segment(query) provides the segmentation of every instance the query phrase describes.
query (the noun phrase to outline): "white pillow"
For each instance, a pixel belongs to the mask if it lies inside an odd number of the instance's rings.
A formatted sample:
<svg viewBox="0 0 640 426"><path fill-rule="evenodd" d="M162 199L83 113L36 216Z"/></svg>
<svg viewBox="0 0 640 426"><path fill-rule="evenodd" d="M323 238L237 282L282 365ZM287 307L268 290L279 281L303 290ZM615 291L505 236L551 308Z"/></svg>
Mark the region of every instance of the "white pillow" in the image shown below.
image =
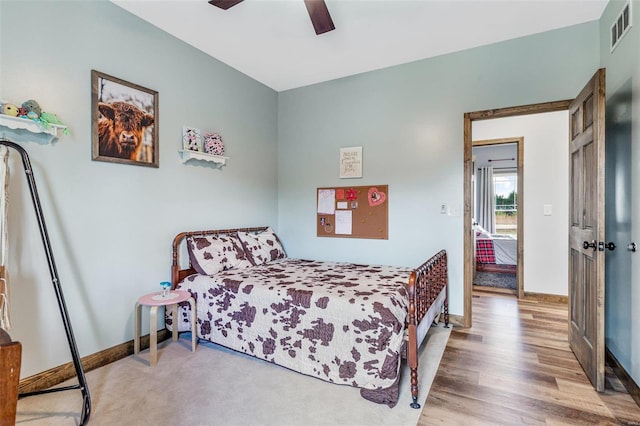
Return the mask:
<svg viewBox="0 0 640 426"><path fill-rule="evenodd" d="M477 238L486 239L491 238L491 234L483 228L483 227L479 225L475 225L475 229L476 235Z"/></svg>
<svg viewBox="0 0 640 426"><path fill-rule="evenodd" d="M258 265L278 259L286 258L286 254L280 241L270 226L264 231L257 234L242 232L238 232L237 235L243 246L247 259L254 265Z"/></svg>
<svg viewBox="0 0 640 426"><path fill-rule="evenodd" d="M187 238L187 246L190 260L193 267L199 274L211 275L221 271L236 268L242 268L252 266L252 264L247 257L240 241L235 235L223 236L207 235L209 236L191 236Z"/></svg>

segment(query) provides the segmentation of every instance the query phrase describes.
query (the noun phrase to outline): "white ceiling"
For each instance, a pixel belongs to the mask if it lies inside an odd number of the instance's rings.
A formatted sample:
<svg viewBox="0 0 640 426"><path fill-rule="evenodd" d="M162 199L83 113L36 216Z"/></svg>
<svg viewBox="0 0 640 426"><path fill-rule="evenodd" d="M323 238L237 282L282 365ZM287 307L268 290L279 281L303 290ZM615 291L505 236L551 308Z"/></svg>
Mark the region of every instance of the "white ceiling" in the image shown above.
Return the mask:
<svg viewBox="0 0 640 426"><path fill-rule="evenodd" d="M472 154L474 157L475 166L478 168L482 167L493 166L497 168L512 167L517 167L517 143L507 143L503 144L480 146L474 146L472 149ZM491 160L499 160L498 162L488 161ZM505 159L511 159L512 157L513 160L506 161Z"/></svg>
<svg viewBox="0 0 640 426"><path fill-rule="evenodd" d="M112 0L112 2L180 39L277 91L281 91L501 41L599 19L609 0L325 0L336 27L334 31L316 36L302 0L246 0L226 11L210 5L206 0Z"/></svg>

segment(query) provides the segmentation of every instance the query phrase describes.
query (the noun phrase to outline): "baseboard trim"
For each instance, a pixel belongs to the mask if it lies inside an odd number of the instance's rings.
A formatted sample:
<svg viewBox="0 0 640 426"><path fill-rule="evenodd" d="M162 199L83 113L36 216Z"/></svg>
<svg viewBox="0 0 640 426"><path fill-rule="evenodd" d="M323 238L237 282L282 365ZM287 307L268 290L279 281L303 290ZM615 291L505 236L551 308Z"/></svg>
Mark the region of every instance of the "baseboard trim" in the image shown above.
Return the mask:
<svg viewBox="0 0 640 426"><path fill-rule="evenodd" d="M557 303L568 304L568 296L541 293L531 292L524 292L524 299L533 300L544 302Z"/></svg>
<svg viewBox="0 0 640 426"><path fill-rule="evenodd" d="M494 287L484 286L473 284L473 291L475 292L477 291L487 293L495 293L506 294L517 295L517 290L504 288Z"/></svg>
<svg viewBox="0 0 640 426"><path fill-rule="evenodd" d="M630 395L640 408L640 388L622 366L613 354L608 347L605 347L605 356L606 360L609 364L620 381L624 386L627 390Z"/></svg>
<svg viewBox="0 0 640 426"><path fill-rule="evenodd" d="M19 389L20 394L43 390L57 385L76 376L75 368L72 362L70 362L20 380ZM126 342L87 356L81 358L81 362L85 373L113 362L133 354L134 342L131 340ZM158 330L158 342L165 340L171 337L171 332L166 329ZM142 350L149 348L149 335L141 336L140 342Z"/></svg>
<svg viewBox="0 0 640 426"><path fill-rule="evenodd" d="M456 315L450 314L449 317L449 323L455 327L464 327L464 316L460 315ZM443 320L442 318L441 321Z"/></svg>

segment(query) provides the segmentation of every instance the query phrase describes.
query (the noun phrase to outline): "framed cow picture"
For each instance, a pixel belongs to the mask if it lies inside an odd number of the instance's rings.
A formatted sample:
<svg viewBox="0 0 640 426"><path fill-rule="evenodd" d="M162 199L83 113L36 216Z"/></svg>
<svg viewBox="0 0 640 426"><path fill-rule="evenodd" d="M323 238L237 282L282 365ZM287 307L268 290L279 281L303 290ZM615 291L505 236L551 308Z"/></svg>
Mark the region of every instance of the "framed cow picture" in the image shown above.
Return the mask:
<svg viewBox="0 0 640 426"><path fill-rule="evenodd" d="M158 119L158 92L97 71L92 69L92 156L93 160L152 167L159 168Z"/></svg>

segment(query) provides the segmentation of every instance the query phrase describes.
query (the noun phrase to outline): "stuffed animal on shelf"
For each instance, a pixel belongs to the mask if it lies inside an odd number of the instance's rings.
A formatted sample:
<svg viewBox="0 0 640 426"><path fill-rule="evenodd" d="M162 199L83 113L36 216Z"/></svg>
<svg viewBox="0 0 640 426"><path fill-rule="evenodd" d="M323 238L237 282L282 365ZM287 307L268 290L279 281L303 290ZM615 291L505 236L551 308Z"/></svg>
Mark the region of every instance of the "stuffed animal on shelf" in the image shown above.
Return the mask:
<svg viewBox="0 0 640 426"><path fill-rule="evenodd" d="M36 114L36 118L40 117L41 113L42 115L42 110L40 106L37 101L36 101L32 99L25 101L22 103L22 107L26 109L27 113L32 112Z"/></svg>
<svg viewBox="0 0 640 426"><path fill-rule="evenodd" d="M25 119L29 119L38 123L45 129L49 130L53 124L64 128L63 132L65 135L69 135L69 131L65 124L61 122L55 114L46 112L43 112L37 101L31 99L22 103L21 107L7 102L0 103L0 113L8 116L17 117Z"/></svg>
<svg viewBox="0 0 640 426"><path fill-rule="evenodd" d="M50 128L51 124L62 125L60 126L65 126L58 118L55 114L46 112L42 112L39 118L39 120L45 128L46 129ZM66 126L63 133L66 135L70 134Z"/></svg>
<svg viewBox="0 0 640 426"><path fill-rule="evenodd" d="M7 103L3 104L0 111L2 114L14 117L17 117L19 113L19 108L15 105L10 103Z"/></svg>
<svg viewBox="0 0 640 426"><path fill-rule="evenodd" d="M216 133L206 133L204 140L204 151L208 154L221 156L224 155L224 145L222 139L220 135Z"/></svg>

